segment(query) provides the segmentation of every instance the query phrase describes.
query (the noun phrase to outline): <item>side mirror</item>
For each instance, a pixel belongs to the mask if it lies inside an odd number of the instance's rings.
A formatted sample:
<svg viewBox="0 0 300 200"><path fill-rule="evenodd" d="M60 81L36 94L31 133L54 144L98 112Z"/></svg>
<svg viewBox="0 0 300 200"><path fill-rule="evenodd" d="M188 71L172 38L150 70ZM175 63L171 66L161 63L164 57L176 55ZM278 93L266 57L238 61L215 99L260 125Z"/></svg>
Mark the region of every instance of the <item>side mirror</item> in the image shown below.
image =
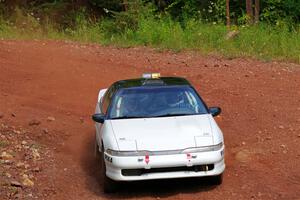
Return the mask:
<svg viewBox="0 0 300 200"><path fill-rule="evenodd" d="M210 107L209 109L209 113L212 114L213 117L218 116L221 112L221 108L219 107Z"/></svg>
<svg viewBox="0 0 300 200"><path fill-rule="evenodd" d="M105 115L101 114L94 114L92 117L92 118L95 122L102 123L103 124L105 120Z"/></svg>

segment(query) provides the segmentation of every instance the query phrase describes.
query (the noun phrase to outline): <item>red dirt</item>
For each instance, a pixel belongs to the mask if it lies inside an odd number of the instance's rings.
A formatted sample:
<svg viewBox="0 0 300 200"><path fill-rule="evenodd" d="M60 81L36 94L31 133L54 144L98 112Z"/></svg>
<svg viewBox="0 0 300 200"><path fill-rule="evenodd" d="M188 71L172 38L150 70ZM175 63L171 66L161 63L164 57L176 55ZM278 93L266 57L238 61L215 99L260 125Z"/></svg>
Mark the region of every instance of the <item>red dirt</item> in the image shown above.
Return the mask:
<svg viewBox="0 0 300 200"><path fill-rule="evenodd" d="M0 119L0 123L18 127L29 127L28 122L35 119L41 121L40 125L30 127L31 133L39 142L49 147L54 154L54 163L43 166L42 176L35 185L38 199L139 199L300 199L300 151L298 146L300 142L300 66L295 64L264 62L248 59L234 59L230 60L213 56L202 56L195 52L174 53L170 52L160 52L146 48L121 49L94 45L85 45L67 42L41 41L0 41L0 111L5 115ZM119 192L109 195L103 193L99 180L98 162L93 156L94 127L90 117L94 111L98 90L108 86L116 80L137 77L148 71L159 72L163 75L176 75L185 77L190 80L209 105L222 107L223 113L217 120L224 133L226 148L226 168L223 185L217 187L213 187L198 179L144 182L124 184ZM48 128L49 134L42 133L42 128ZM54 121L47 120L48 116L55 117ZM4 194L0 194L0 199L7 198ZM15 117L10 116L14 113Z"/></svg>

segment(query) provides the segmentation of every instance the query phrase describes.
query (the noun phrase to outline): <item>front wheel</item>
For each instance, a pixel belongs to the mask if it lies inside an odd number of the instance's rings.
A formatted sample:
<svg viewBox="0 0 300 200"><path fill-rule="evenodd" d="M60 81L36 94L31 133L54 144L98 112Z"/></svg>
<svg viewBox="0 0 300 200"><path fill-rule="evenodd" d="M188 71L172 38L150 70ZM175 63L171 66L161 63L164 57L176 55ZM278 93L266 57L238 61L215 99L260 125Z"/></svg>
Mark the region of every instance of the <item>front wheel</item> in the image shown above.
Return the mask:
<svg viewBox="0 0 300 200"><path fill-rule="evenodd" d="M98 162L98 160L99 160L101 156L99 151L99 147L97 143L97 141L95 141L94 146L94 155Z"/></svg>
<svg viewBox="0 0 300 200"><path fill-rule="evenodd" d="M102 148L101 159L101 165L102 179L102 183L103 189L105 193L112 193L117 191L118 186L117 182L111 179L106 176L106 167L104 157L104 151Z"/></svg>
<svg viewBox="0 0 300 200"><path fill-rule="evenodd" d="M223 181L223 174L222 174L215 176L211 177L211 181L213 185L221 185Z"/></svg>

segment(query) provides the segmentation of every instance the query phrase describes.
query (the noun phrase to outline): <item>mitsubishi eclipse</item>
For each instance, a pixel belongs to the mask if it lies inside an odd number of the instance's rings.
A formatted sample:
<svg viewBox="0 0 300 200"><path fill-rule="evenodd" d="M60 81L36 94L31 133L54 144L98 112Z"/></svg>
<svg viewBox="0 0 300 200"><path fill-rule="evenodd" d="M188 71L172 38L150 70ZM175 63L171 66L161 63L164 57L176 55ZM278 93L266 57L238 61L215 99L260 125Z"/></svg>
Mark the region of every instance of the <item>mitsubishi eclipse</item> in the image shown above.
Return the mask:
<svg viewBox="0 0 300 200"><path fill-rule="evenodd" d="M194 177L208 177L217 185L222 183L222 175L225 169L224 154L224 145L223 134L213 117L219 115L222 110L218 107L212 107L208 108L200 96L193 87L186 79L178 77L162 77L157 73L152 74L144 74L142 78L118 81L114 83L107 89L103 89L99 91L95 114L91 117L95 120L96 132L95 152L100 155L103 175L103 188L105 192L112 192L116 190L117 183L121 181L134 181L156 179L164 179Z"/></svg>

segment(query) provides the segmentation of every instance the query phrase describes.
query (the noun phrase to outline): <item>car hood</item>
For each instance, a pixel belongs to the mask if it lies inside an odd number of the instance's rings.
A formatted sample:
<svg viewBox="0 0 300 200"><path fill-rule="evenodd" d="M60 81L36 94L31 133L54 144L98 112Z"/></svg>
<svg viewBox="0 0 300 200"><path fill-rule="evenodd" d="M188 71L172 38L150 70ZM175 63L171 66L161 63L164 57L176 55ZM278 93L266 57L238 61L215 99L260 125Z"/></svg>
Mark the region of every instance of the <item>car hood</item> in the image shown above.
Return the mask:
<svg viewBox="0 0 300 200"><path fill-rule="evenodd" d="M130 119L110 120L114 134L118 144L119 150L126 151L141 150L156 151L173 150L204 146L213 145L213 135L210 121L211 119L208 114L206 115L192 115L188 116L166 117L154 118Z"/></svg>

